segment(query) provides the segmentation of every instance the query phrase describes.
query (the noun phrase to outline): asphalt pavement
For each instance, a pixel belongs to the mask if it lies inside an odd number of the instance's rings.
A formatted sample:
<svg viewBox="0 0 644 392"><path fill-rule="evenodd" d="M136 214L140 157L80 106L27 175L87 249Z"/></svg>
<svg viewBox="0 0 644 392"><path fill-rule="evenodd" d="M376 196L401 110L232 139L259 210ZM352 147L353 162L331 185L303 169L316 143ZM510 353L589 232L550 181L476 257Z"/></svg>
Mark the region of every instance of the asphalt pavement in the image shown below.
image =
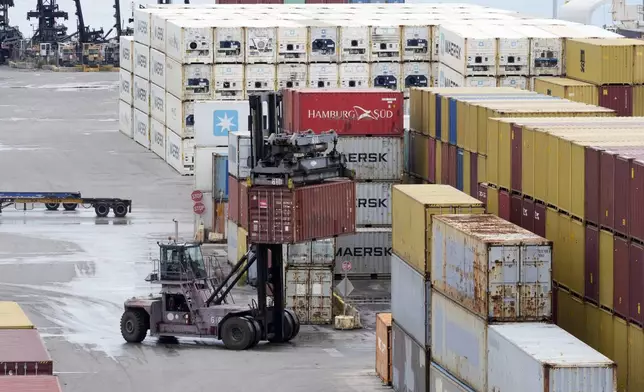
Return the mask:
<svg viewBox="0 0 644 392"><path fill-rule="evenodd" d="M324 327L304 326L295 341L284 345L262 344L253 350L241 352L226 351L218 341L183 339L176 345L161 344L149 337L140 345L125 344L120 335L119 322L125 298L153 293L157 288L144 281L158 252L156 242L166 238L174 232L173 218L179 221L180 235L186 239L192 236L193 220L190 197L192 177L182 177L151 152L147 151L118 131L118 73L65 73L21 71L0 67L0 191L81 191L85 197L119 197L133 199L133 211L125 218L96 218L93 209L82 209L72 212L52 212L39 208L27 211L7 209L0 214L0 299L19 302L40 331L50 352L65 392L114 392L170 391L193 392L270 390L319 392L338 391L362 392L384 390L374 372L375 336L372 328L343 332Z"/></svg>

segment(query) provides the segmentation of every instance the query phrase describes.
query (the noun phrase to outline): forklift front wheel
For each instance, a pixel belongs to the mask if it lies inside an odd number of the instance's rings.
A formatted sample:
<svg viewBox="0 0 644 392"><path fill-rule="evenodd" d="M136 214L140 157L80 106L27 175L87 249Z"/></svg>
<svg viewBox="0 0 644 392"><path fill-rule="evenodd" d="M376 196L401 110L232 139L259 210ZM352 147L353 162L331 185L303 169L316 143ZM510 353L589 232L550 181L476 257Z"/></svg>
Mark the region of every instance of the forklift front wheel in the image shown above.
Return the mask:
<svg viewBox="0 0 644 392"><path fill-rule="evenodd" d="M299 333L300 329L300 322L298 316L290 309L285 309L285 313L286 313L292 318L293 324L293 332L290 338L291 339L295 338Z"/></svg>
<svg viewBox="0 0 644 392"><path fill-rule="evenodd" d="M255 331L255 337L248 349L255 347L261 341L262 335L262 331L261 326L257 320L251 316L245 316L244 318L251 322Z"/></svg>
<svg viewBox="0 0 644 392"><path fill-rule="evenodd" d="M223 323L221 334L222 340L226 348L230 350L237 350L235 351L245 350L251 346L255 339L256 334L252 323L247 319L240 317L231 317Z"/></svg>
<svg viewBox="0 0 644 392"><path fill-rule="evenodd" d="M121 320L121 333L123 338L130 343L141 343L145 338L147 333L146 318L145 311L140 309L128 309L123 313Z"/></svg>

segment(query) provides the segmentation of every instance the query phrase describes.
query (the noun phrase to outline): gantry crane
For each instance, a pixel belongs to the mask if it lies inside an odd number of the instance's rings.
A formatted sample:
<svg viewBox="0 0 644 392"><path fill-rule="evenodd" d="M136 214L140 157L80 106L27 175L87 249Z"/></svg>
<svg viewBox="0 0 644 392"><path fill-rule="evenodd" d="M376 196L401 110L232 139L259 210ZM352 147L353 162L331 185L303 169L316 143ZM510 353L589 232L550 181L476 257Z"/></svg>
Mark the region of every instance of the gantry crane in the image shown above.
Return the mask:
<svg viewBox="0 0 644 392"><path fill-rule="evenodd" d="M65 40L67 36L67 27L57 22L60 19L68 20L68 13L60 10L56 0L37 0L37 6L35 11L31 11L27 13L27 19L38 18L38 28L33 37L34 42L47 43L52 43L56 48L58 42Z"/></svg>

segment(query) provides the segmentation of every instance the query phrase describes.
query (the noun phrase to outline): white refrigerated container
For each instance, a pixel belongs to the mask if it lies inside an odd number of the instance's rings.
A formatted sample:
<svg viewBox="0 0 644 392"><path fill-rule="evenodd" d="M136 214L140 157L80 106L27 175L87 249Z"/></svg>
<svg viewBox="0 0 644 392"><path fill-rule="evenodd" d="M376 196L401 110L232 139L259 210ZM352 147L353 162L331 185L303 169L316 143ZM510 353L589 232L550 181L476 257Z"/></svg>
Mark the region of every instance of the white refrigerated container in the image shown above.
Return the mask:
<svg viewBox="0 0 644 392"><path fill-rule="evenodd" d="M182 64L166 56L166 90L181 100L192 100L211 99L213 95L212 87L213 85L213 67L209 64Z"/></svg>
<svg viewBox="0 0 644 392"><path fill-rule="evenodd" d="M171 58L182 64L213 64L213 41L214 31L213 26L217 21L180 19L166 20L166 43L165 52L166 56Z"/></svg>
<svg viewBox="0 0 644 392"><path fill-rule="evenodd" d="M327 22L316 20L309 23L309 60L311 63L318 62L337 62L339 57L339 36L337 24L332 21Z"/></svg>
<svg viewBox="0 0 644 392"><path fill-rule="evenodd" d="M138 143L148 149L150 148L150 118L148 114L141 111L135 108L133 111L133 118L134 126L133 139Z"/></svg>
<svg viewBox="0 0 644 392"><path fill-rule="evenodd" d="M339 66L335 63L311 63L309 66L309 81L308 86L312 88L337 88L339 84Z"/></svg>
<svg viewBox="0 0 644 392"><path fill-rule="evenodd" d="M120 69L119 74L119 98L124 101L131 105L133 104L134 86L134 75L130 72L124 69Z"/></svg>
<svg viewBox="0 0 644 392"><path fill-rule="evenodd" d="M133 107L128 103L122 100L119 100L119 131L131 138L133 138L134 123L133 120Z"/></svg>
<svg viewBox="0 0 644 392"><path fill-rule="evenodd" d="M274 22L255 20L250 20L242 24L245 25L245 60L247 64L261 63L274 64L277 58L277 29Z"/></svg>
<svg viewBox="0 0 644 392"><path fill-rule="evenodd" d="M401 78L401 64L398 62L384 63L386 62L377 62L371 64L371 77L372 87L385 88L396 90L401 90L404 86L404 82Z"/></svg>
<svg viewBox="0 0 644 392"><path fill-rule="evenodd" d="M464 76L496 76L497 43L495 37L471 25L453 24L441 24L437 29L438 33L440 62L448 66Z"/></svg>
<svg viewBox="0 0 644 392"><path fill-rule="evenodd" d="M240 100L244 98L244 64L216 64L214 67L214 79L215 83L214 92L214 99L219 100Z"/></svg>
<svg viewBox="0 0 644 392"><path fill-rule="evenodd" d="M150 85L149 81L138 76L134 76L133 81L133 106L139 110L140 110L148 115L150 114Z"/></svg>
<svg viewBox="0 0 644 392"><path fill-rule="evenodd" d="M529 66L530 44L529 39L526 35L505 26L482 23L478 25L481 30L497 39L497 50L498 54L497 61L497 76L529 76Z"/></svg>
<svg viewBox="0 0 644 392"><path fill-rule="evenodd" d="M193 139L181 139L181 137L173 132L169 130L166 133L166 162L177 171L180 175L192 175L194 172L194 143Z"/></svg>
<svg viewBox="0 0 644 392"><path fill-rule="evenodd" d="M240 22L233 20L224 20L218 22L214 32L214 64L227 63L243 63L245 60L245 31Z"/></svg>
<svg viewBox="0 0 644 392"><path fill-rule="evenodd" d="M211 147L228 146L230 132L236 132L242 130L248 130L248 117L250 113L249 105L248 101L199 101L195 103L195 135L194 139L197 146L202 147Z"/></svg>
<svg viewBox="0 0 644 392"><path fill-rule="evenodd" d="M441 63L438 66L438 70L437 87L497 87L497 81L496 77L490 76L466 76Z"/></svg>
<svg viewBox="0 0 644 392"><path fill-rule="evenodd" d="M166 148L165 144L166 140L166 127L160 122L152 118L150 121L150 150L162 159L165 160Z"/></svg>
<svg viewBox="0 0 644 392"><path fill-rule="evenodd" d="M308 52L307 48L308 36L308 30L306 25L302 23L298 23L294 21L287 21L281 20L277 22L277 63L306 63L308 60Z"/></svg>
<svg viewBox="0 0 644 392"><path fill-rule="evenodd" d="M530 86L528 77L522 76L503 76L498 78L498 83L496 84L500 87L512 87L520 89L528 90Z"/></svg>
<svg viewBox="0 0 644 392"><path fill-rule="evenodd" d="M167 127L182 138L190 138L194 137L194 101L183 101L166 91L166 127Z"/></svg>
<svg viewBox="0 0 644 392"><path fill-rule="evenodd" d="M529 37L530 46L529 50L530 54L529 63L529 74L533 76L539 76L546 75L557 76L561 75L564 61L563 54L564 43L562 38L545 30L535 26L525 25L511 25L509 28Z"/></svg>
<svg viewBox="0 0 644 392"><path fill-rule="evenodd" d="M248 131L229 132L228 153L228 158L229 162L228 169L228 173L238 179L244 179L248 177L250 173L250 168L248 160L251 154L251 147L250 132Z"/></svg>
<svg viewBox="0 0 644 392"><path fill-rule="evenodd" d="M150 49L150 73L149 80L153 83L162 88L165 89L166 78L165 75L166 62L166 58L165 54L160 51L155 49Z"/></svg>
<svg viewBox="0 0 644 392"><path fill-rule="evenodd" d="M370 44L370 30L369 25L358 20L353 22L348 22L345 24L340 24L339 30L340 38L340 62L369 62Z"/></svg>
<svg viewBox="0 0 644 392"><path fill-rule="evenodd" d="M308 78L308 64L294 64L277 64L277 89L286 88L299 88L307 86Z"/></svg>
<svg viewBox="0 0 644 392"><path fill-rule="evenodd" d="M401 28L399 25L382 21L371 21L370 24L371 33L370 34L371 42L370 61L374 62L383 61L399 61L402 59L401 54Z"/></svg>
<svg viewBox="0 0 644 392"><path fill-rule="evenodd" d="M411 87L430 87L432 76L431 64L426 62L404 62L402 66L401 84L406 94L408 94Z"/></svg>
<svg viewBox="0 0 644 392"><path fill-rule="evenodd" d="M138 42L134 42L134 74L147 80L149 79L150 67L149 57L150 55L150 51L149 47L142 44Z"/></svg>
<svg viewBox="0 0 644 392"><path fill-rule="evenodd" d="M275 91L276 87L276 64L247 64L245 67L245 91L246 99L248 94L260 92Z"/></svg>
<svg viewBox="0 0 644 392"><path fill-rule="evenodd" d="M340 88L366 88L370 86L370 67L368 63L341 63L339 66L339 70Z"/></svg>
<svg viewBox="0 0 644 392"><path fill-rule="evenodd" d="M402 25L402 51L403 61L431 61L432 48L431 43L433 25L425 23L427 24L409 25Z"/></svg>
<svg viewBox="0 0 644 392"><path fill-rule="evenodd" d="M150 111L151 117L165 125L166 119L166 93L164 89L150 82Z"/></svg>
<svg viewBox="0 0 644 392"><path fill-rule="evenodd" d="M119 42L119 67L123 70L128 71L132 73L134 70L134 38L131 36L121 36Z"/></svg>

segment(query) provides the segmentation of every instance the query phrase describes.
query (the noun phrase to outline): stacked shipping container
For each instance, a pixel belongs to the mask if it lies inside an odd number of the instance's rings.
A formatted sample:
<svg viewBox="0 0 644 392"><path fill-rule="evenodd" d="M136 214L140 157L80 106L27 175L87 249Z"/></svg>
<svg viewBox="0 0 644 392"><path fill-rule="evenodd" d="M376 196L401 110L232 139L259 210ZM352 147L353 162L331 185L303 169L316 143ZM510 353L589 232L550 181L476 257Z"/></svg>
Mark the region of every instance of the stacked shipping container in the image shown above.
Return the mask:
<svg viewBox="0 0 644 392"><path fill-rule="evenodd" d="M53 363L50 356L45 347L38 331L16 302L0 302L0 364L0 391L21 391L36 390L44 392L62 392L57 377L53 375Z"/></svg>

